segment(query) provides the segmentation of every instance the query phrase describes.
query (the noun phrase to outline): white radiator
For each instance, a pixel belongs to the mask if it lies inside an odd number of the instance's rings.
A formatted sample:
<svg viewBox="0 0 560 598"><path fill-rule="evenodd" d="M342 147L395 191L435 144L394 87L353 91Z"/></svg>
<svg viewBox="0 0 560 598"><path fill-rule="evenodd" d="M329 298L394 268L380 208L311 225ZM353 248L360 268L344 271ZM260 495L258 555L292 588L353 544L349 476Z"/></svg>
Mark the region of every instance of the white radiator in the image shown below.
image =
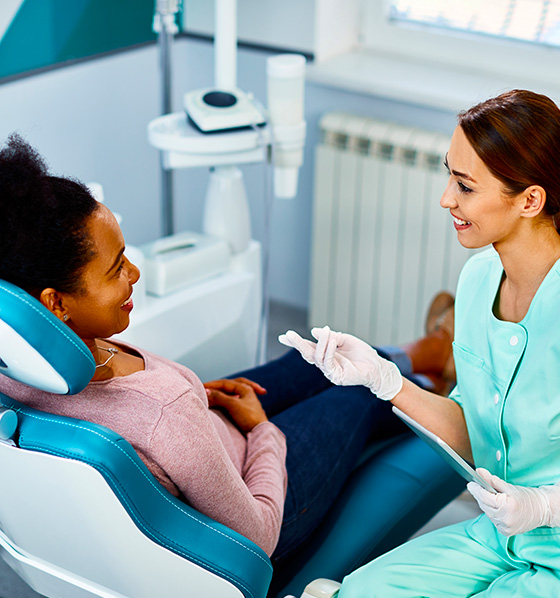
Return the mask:
<svg viewBox="0 0 560 598"><path fill-rule="evenodd" d="M444 135L337 112L326 114L321 121L321 141L316 150L311 289L310 326L322 326L327 324L334 330L350 332L373 344L401 344L423 335L425 314L431 299L439 290L446 289L454 293L459 273L470 252L459 245L449 212L438 205L448 179L443 163L450 139Z"/></svg>

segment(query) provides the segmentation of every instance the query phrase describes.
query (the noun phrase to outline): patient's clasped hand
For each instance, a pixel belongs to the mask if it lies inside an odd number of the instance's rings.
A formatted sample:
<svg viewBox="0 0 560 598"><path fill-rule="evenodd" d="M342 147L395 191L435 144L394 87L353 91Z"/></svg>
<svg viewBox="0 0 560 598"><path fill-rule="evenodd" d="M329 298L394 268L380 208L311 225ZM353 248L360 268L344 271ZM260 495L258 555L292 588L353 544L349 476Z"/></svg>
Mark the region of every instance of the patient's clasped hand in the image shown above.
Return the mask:
<svg viewBox="0 0 560 598"><path fill-rule="evenodd" d="M393 363L379 356L376 350L363 341L349 334L331 331L330 327L326 326L322 328L313 328L311 332L317 343L304 339L293 330L288 331L284 334L279 336L279 340L282 344L297 349L308 363L316 365L333 384L348 386L361 385L367 387L379 398L383 400L391 400L402 389L403 379L398 367Z"/></svg>

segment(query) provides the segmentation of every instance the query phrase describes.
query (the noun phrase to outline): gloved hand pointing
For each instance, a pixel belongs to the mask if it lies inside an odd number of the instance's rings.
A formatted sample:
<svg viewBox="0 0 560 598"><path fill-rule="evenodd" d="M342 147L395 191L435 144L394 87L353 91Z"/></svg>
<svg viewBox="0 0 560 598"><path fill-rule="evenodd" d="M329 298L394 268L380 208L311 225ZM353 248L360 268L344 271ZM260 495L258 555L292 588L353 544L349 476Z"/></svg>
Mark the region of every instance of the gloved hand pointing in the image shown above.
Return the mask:
<svg viewBox="0 0 560 598"><path fill-rule="evenodd" d="M311 333L318 343L304 339L294 331L289 331L279 336L279 340L282 344L297 349L306 361L317 366L332 383L343 386L362 385L367 387L382 400L391 400L401 390L403 383L401 373L395 364L379 356L377 352L369 345L363 341L349 334L330 331L329 326L323 328L312 328Z"/></svg>
<svg viewBox="0 0 560 598"><path fill-rule="evenodd" d="M495 495L482 488L478 483L470 482L466 487L477 501L480 507L494 524L499 532L506 537L521 534L542 526L557 527L560 523L560 488L557 484L537 487L527 487L509 484L481 467L476 471L498 491Z"/></svg>

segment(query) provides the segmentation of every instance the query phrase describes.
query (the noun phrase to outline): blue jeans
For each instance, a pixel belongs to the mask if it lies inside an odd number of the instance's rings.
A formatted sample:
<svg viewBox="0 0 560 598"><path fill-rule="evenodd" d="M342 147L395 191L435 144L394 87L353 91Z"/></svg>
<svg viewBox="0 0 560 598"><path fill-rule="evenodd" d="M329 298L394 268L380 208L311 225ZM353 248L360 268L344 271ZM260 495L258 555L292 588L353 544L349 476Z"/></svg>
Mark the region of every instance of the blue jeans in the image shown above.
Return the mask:
<svg viewBox="0 0 560 598"><path fill-rule="evenodd" d="M272 558L273 562L281 562L311 535L335 501L370 438L383 439L403 432L408 428L392 413L390 402L376 399L367 388L360 386L341 387L331 384L318 368L305 362L297 351L291 350L278 359L261 366L236 375L246 377L262 385L268 392L260 398L268 417L286 435L288 485L282 526L279 541ZM395 362L403 374L426 388L426 380L412 374L410 362L402 350L392 347L377 350L380 355Z"/></svg>

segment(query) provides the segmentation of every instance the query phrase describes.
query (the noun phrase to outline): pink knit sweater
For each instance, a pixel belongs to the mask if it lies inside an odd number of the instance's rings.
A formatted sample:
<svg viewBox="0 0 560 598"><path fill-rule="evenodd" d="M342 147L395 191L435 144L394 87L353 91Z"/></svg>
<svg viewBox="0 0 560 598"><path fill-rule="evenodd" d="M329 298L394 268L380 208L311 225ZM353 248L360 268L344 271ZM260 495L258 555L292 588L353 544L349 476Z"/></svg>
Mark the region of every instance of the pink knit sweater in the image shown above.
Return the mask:
<svg viewBox="0 0 560 598"><path fill-rule="evenodd" d="M251 539L270 555L277 544L282 519L287 480L285 465L286 447L284 434L271 422L261 423L245 436L219 411L208 408L207 395L201 382L194 373L185 367L145 351L134 348L144 359L145 369L127 376L91 383L77 396L63 396L39 391L0 375L0 391L29 406L40 410L93 422L111 429L126 439L134 448L158 481L176 496L183 495L194 508Z"/></svg>

